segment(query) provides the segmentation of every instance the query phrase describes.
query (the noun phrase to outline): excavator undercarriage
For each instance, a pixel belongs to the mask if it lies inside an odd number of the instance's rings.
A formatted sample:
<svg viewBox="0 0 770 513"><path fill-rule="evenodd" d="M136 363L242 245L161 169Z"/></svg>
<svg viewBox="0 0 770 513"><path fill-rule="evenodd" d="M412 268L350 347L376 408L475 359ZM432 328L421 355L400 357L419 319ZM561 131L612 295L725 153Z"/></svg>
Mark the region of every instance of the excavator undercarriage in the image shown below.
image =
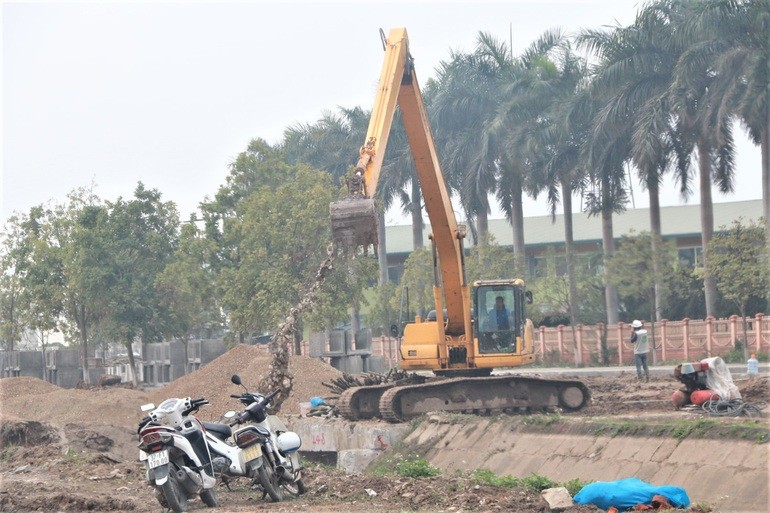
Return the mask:
<svg viewBox="0 0 770 513"><path fill-rule="evenodd" d="M501 412L510 413L559 410L567 412L579 410L588 404L591 395L588 389L581 381L502 375L498 376L455 378L439 378L420 384L399 385L391 383L351 388L342 393L337 404L341 416L349 420L360 420L378 418L391 422L399 422L411 419L430 412L445 411L460 413L489 414Z"/></svg>

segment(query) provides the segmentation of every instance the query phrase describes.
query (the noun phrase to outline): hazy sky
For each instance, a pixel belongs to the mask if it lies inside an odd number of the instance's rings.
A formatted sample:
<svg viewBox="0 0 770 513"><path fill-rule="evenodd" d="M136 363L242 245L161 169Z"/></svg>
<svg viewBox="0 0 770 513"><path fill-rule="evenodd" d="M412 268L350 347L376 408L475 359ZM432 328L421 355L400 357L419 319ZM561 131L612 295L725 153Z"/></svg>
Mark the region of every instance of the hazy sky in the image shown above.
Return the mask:
<svg viewBox="0 0 770 513"><path fill-rule="evenodd" d="M145 2L119 3L2 2L2 149L1 210L3 222L10 214L49 201L62 204L71 190L95 184L95 192L104 199L131 198L138 181L161 192L164 199L176 202L184 220L225 182L229 165L254 137L277 143L288 125L316 122L324 110L359 106L370 110L383 56L378 29L406 26L419 80L423 85L450 50L471 50L480 30L507 41L511 36L516 54L549 28L572 30L631 22L639 4L636 0L590 0L479 2L358 2ZM726 197L715 192L715 201L761 198L759 151L740 133L736 194ZM545 215L544 202L527 201L525 215ZM669 205L682 202L671 184L662 204ZM637 206L647 206L645 194L637 183L634 190ZM388 216L389 225L406 222L392 211ZM698 203L697 190L689 202Z"/></svg>

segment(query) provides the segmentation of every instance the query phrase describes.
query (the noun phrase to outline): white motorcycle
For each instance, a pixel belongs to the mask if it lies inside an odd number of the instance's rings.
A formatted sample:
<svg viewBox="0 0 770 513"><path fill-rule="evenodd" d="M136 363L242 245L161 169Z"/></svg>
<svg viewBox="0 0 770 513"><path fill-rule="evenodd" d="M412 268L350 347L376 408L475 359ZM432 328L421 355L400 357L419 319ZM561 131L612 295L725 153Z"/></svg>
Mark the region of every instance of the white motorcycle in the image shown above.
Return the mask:
<svg viewBox="0 0 770 513"><path fill-rule="evenodd" d="M298 450L302 443L297 434L288 430L278 417L268 415L267 410L271 400L279 393L278 389L266 396L246 390L243 394L230 396L239 399L246 407L242 412L228 411L224 416L229 419L230 426L205 423L208 441L214 456L213 462L216 470L226 483L227 478L238 477L248 477L259 484L272 501L277 502L282 500L284 490L293 495L297 496L307 492L302 477L302 468L299 462ZM232 432L232 441L227 429L222 427L245 425ZM243 386L240 377L234 374L231 379L234 384Z"/></svg>
<svg viewBox="0 0 770 513"><path fill-rule="evenodd" d="M198 496L207 507L217 507L215 491L216 480L203 425L193 414L202 406L209 403L206 399L192 399L188 397L166 399L156 408L153 403L141 406L142 412L151 412L140 421L138 429L140 454L138 458L146 463L146 475L148 483L155 488L156 496L162 507L170 509L176 513L187 511L187 502L189 498Z"/></svg>

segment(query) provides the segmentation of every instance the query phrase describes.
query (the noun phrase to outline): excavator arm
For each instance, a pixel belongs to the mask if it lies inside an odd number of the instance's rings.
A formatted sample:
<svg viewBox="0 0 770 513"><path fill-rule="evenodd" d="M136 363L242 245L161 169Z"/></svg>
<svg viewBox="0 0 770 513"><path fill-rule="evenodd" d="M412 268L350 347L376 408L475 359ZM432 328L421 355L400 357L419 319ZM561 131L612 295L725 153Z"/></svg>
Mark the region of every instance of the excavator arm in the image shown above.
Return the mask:
<svg viewBox="0 0 770 513"><path fill-rule="evenodd" d="M443 339L445 334L471 334L470 293L464 277L462 241L465 235L464 229L458 228L447 187L439 163L427 114L409 50L408 37L405 28L393 28L384 42L386 54L381 71L378 88L364 145L360 148L360 154L353 179L349 180L349 197L331 205L333 240L347 248L376 243L376 210L374 199L396 107L400 110L433 233L431 237L436 249L441 282L434 287L438 325L441 331L439 340ZM442 304L448 314L444 320ZM467 350L472 351L472 344L468 344Z"/></svg>

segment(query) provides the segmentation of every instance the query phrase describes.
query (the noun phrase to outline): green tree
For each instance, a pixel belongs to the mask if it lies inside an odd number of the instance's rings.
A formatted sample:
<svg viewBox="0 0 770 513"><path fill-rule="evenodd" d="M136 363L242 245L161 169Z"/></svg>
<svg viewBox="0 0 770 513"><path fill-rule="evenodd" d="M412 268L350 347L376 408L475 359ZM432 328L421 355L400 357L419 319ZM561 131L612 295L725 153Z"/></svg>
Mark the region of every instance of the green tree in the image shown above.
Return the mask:
<svg viewBox="0 0 770 513"><path fill-rule="evenodd" d="M690 46L676 68L679 87L688 92L697 89L704 71L714 79L705 91L705 98L698 100L709 107L709 114L717 127L728 127L736 117L746 129L752 141L761 147L762 163L762 192L765 221L770 221L770 124L768 120L770 88L770 38L766 37L770 30L770 2L766 0L714 0L707 2L694 2L692 11L683 19L680 33L689 38ZM729 144L731 132L719 129L716 134L719 141L729 153L731 149ZM770 223L766 223L766 237L770 237ZM676 7L676 2L670 2L672 8Z"/></svg>
<svg viewBox="0 0 770 513"><path fill-rule="evenodd" d="M158 277L171 259L177 244L179 218L174 202L161 202L161 194L156 190L147 190L140 181L134 192L134 198L128 201L119 198L109 205L109 212L104 231L104 248L108 258L97 263L108 286L102 293L102 298L106 299L105 332L114 338L123 342L128 353L134 385L136 385L136 364L133 354L133 344L137 339L145 343L160 340L176 331L167 304L163 302L156 284Z"/></svg>
<svg viewBox="0 0 770 513"><path fill-rule="evenodd" d="M652 245L650 240L652 236L648 231L638 234L624 235L621 239L617 251L610 260L606 262L610 279L617 287L622 304L622 310L626 321L636 318L649 319L654 320L656 312L656 283L666 284L672 275L676 254L672 243L661 241L657 246L659 253L659 264L655 265L652 250ZM651 339L655 340L654 323ZM653 351L653 360L655 363L657 353Z"/></svg>
<svg viewBox="0 0 770 513"><path fill-rule="evenodd" d="M192 221L182 226L178 245L171 259L157 276L156 284L161 311L167 312L169 316L167 328L167 333L178 338L184 344L187 362L188 344L194 333L199 333L201 338L209 338L202 334L222 325L219 300L216 291L216 278L210 264L212 256L216 251L215 243L205 238Z"/></svg>
<svg viewBox="0 0 770 513"><path fill-rule="evenodd" d="M53 212L40 206L31 208L29 215L22 224L25 236L26 258L19 262L15 272L20 277L22 292L20 299L23 306L22 314L26 328L34 331L44 353L49 333L58 330L62 306L63 276L55 232L55 225L52 221Z"/></svg>
<svg viewBox="0 0 770 513"><path fill-rule="evenodd" d="M507 249L499 246L491 232L480 236L480 243L469 250L465 260L466 266L466 281L470 284L477 280L506 279L522 278L524 274L523 266L518 266L514 254Z"/></svg>
<svg viewBox="0 0 770 513"><path fill-rule="evenodd" d="M407 288L409 296L410 310L415 312L424 319L428 312L436 307L433 293L434 277L433 259L432 252L429 248L415 249L407 258L404 263L404 270L398 292L398 297L400 297L402 288Z"/></svg>
<svg viewBox="0 0 770 513"><path fill-rule="evenodd" d="M81 188L69 193L67 204L58 205L54 208L52 220L63 276L62 300L63 314L62 325L65 335L80 346L83 360L83 381L89 384L88 359L93 351L90 346L92 331L96 329L105 313L108 302L104 296L110 289L109 274L104 265L111 260L106 231L108 216L108 210L101 200L88 189Z"/></svg>
<svg viewBox="0 0 770 513"><path fill-rule="evenodd" d="M752 222L745 225L738 219L730 229L721 231L711 240L709 248L713 265L705 270L714 277L721 293L736 306L742 319L744 339L743 350L745 359L748 359L747 310L747 306L752 296L761 297L767 294L770 283L768 275L766 250L767 244L762 227Z"/></svg>
<svg viewBox="0 0 770 513"><path fill-rule="evenodd" d="M237 333L245 334L271 332L286 316L286 312L301 299L303 292L314 281L318 263L324 259L330 239L328 213L329 205L336 194L329 175L311 169L304 165L288 166L278 158L256 162L253 173L263 176L245 199L236 205L236 214L226 226L228 240L233 244L235 256L234 265L222 272L223 300L230 319L231 328ZM296 337L297 351L300 340Z"/></svg>
<svg viewBox="0 0 770 513"><path fill-rule="evenodd" d="M21 339L25 326L23 318L24 304L20 298L23 292L21 281L21 275L17 270L19 266L23 265L28 251L25 247L25 239L22 226L27 217L15 215L8 219L4 228L2 243L0 247L0 340L2 340L2 347L7 350L13 350Z"/></svg>
<svg viewBox="0 0 770 513"><path fill-rule="evenodd" d="M354 258L343 258L338 255L334 265L335 271L328 276L320 286L318 293L318 299L311 312L306 315L306 319L308 327L315 330L328 330L341 323L350 319L350 307L359 312L367 304L366 297L362 292L370 286L375 276L378 264L375 258L358 255Z"/></svg>

